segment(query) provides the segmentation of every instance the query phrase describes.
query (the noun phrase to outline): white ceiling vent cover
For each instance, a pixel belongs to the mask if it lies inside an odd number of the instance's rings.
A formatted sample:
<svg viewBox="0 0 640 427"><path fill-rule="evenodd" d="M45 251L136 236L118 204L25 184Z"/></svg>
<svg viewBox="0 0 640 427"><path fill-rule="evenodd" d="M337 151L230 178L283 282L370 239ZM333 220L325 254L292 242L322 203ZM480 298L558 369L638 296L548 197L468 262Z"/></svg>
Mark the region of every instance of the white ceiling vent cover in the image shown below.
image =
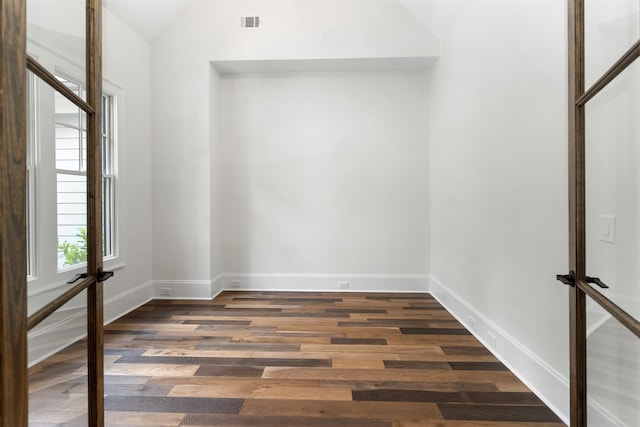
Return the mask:
<svg viewBox="0 0 640 427"><path fill-rule="evenodd" d="M258 16L244 16L240 18L240 24L241 28L257 29L260 28L260 17Z"/></svg>

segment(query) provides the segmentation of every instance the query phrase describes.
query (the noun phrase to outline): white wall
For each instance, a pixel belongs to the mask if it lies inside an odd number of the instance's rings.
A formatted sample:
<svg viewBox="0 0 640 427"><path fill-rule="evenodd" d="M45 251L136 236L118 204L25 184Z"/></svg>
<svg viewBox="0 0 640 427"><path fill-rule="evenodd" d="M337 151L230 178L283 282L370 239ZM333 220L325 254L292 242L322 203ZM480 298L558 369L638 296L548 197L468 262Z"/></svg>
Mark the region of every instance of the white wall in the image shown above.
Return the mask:
<svg viewBox="0 0 640 427"><path fill-rule="evenodd" d="M428 169L426 92L424 72L385 72L292 73L246 77L224 77L221 86L221 116L223 235L224 265L227 273L308 274L320 273L375 275L426 275L428 271ZM306 286L302 278L298 286ZM337 282L329 289L337 289Z"/></svg>
<svg viewBox="0 0 640 427"><path fill-rule="evenodd" d="M115 276L105 283L105 320L110 321L130 311L151 298L151 219L150 98L150 49L147 43L105 9L103 19L103 71L106 84L116 95L117 109L117 155L116 208L117 258L105 262L105 269L115 269ZM39 218L36 229L37 261L36 275L29 283L29 308L31 313L70 287L64 282L78 272L85 271L85 267L58 273L55 263L55 253L51 256L49 248L55 248L55 216L49 218L43 217L43 206L37 202L35 208ZM86 299L84 293L65 306L29 335L29 359L31 364L86 334L85 321ZM74 57L75 49L60 49L66 46L75 46L84 42L77 38L70 45L49 43L46 47L30 44L30 50L40 58L46 59L51 67L58 65L82 77L82 57ZM39 5L52 8L34 17L53 23L46 34L55 34L63 40L70 36L63 33L71 27L59 27L55 12L62 10L68 15L69 9L56 9L54 2L50 1ZM37 201L55 200L55 178L50 188L52 178L41 172L36 178ZM50 164L52 160L45 150L38 153L36 162L38 167ZM80 7L76 17L82 23L84 9ZM42 91L42 102L48 92Z"/></svg>
<svg viewBox="0 0 640 427"><path fill-rule="evenodd" d="M221 213L226 211L220 189L225 187L225 176L220 174L220 127L216 126L217 88L219 73L210 67L210 61L281 60L319 60L411 58L433 57L437 52L436 40L408 11L394 1L308 1L219 1L215 2L195 1L161 34L154 40L152 48L152 128L154 272L156 287L170 289L173 296L208 297L222 286L221 273L262 273L286 266L238 264L234 262L249 256L237 252L227 258L236 264L223 265L221 243ZM352 258L362 255L351 253L343 266L323 264L301 266L287 265L284 272L311 271L316 274L335 274L347 271L356 274L371 274L371 269L351 270L364 264ZM240 30L239 18L244 15L260 15L264 27L259 30ZM425 260L420 271L424 285ZM380 265L378 271L386 270L386 266ZM401 270L398 263L393 272Z"/></svg>
<svg viewBox="0 0 640 427"><path fill-rule="evenodd" d="M105 283L105 299L123 298L125 294L149 283L152 277L152 228L150 218L152 218L151 190L151 113L150 98L151 88L149 79L150 71L150 48L148 44L106 10L103 10L103 70L105 78L122 88L121 97L118 101L118 108L122 110L118 115L118 166L119 176L117 200L125 205L118 207L121 213L116 226L121 228L118 232L122 261L126 266L116 271L116 276ZM105 320L113 320L150 297L150 290L143 289L141 295L127 295L122 307L110 309L108 304L105 313Z"/></svg>
<svg viewBox="0 0 640 427"><path fill-rule="evenodd" d="M536 1L465 2L441 35L441 55L430 75L430 136L431 258L432 292L557 411L568 415L568 334L567 289L555 281L555 274L566 271L568 263L567 199L566 12L564 2Z"/></svg>

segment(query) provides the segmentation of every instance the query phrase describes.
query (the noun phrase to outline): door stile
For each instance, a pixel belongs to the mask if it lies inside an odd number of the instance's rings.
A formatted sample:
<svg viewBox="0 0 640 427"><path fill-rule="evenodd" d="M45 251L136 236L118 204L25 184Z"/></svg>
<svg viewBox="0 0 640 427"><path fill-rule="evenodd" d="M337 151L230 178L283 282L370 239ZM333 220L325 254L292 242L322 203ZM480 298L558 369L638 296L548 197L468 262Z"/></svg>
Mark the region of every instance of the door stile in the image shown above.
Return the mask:
<svg viewBox="0 0 640 427"><path fill-rule="evenodd" d="M569 165L569 257L570 268L576 283L584 281L586 276L585 205L585 107L576 103L585 90L584 71L584 0L569 0L568 20L569 18L568 62L569 94L568 99L569 133L568 137ZM586 297L583 291L575 284L569 288L570 344L570 425L574 427L587 427L587 386L586 370L587 366L586 341Z"/></svg>
<svg viewBox="0 0 640 427"><path fill-rule="evenodd" d="M27 425L27 398L28 394L27 355L26 212L26 6L25 0L0 0L0 427L21 427Z"/></svg>
<svg viewBox="0 0 640 427"><path fill-rule="evenodd" d="M101 0L86 0L86 19L87 101L95 112L87 115L87 209L88 273L96 278L95 283L88 288L87 297L88 358L89 426L94 427L104 427L104 314L102 273L103 263L102 236L102 4Z"/></svg>

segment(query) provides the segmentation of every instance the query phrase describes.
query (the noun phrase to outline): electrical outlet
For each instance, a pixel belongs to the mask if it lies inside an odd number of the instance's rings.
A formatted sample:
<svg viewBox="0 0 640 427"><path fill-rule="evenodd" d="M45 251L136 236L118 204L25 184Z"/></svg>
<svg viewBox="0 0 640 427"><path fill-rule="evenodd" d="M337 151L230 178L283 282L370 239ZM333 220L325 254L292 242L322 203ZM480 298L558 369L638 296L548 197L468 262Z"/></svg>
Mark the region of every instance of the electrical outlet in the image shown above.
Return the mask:
<svg viewBox="0 0 640 427"><path fill-rule="evenodd" d="M338 284L338 288L341 289L349 289L349 282L347 281L339 281Z"/></svg>
<svg viewBox="0 0 640 427"><path fill-rule="evenodd" d="M496 337L490 332L488 332L487 337L488 344L491 349L496 349L497 343Z"/></svg>
<svg viewBox="0 0 640 427"><path fill-rule="evenodd" d="M171 288L160 288L160 295L163 296L171 296L172 290Z"/></svg>
<svg viewBox="0 0 640 427"><path fill-rule="evenodd" d="M241 288L241 281L239 280L232 280L231 283L231 288Z"/></svg>

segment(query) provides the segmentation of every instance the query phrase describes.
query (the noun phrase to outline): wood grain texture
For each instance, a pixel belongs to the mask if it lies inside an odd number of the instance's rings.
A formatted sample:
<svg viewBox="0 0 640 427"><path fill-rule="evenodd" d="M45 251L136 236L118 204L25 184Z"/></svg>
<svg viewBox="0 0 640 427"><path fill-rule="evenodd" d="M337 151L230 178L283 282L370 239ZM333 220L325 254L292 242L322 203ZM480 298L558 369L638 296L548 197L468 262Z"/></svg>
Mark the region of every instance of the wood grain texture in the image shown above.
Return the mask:
<svg viewBox="0 0 640 427"><path fill-rule="evenodd" d="M238 292L224 292L213 301L153 301L107 327L106 341L105 416L107 425L186 426L404 427L427 426L437 427L506 426L557 427L565 425L445 310L404 310L409 307L432 308L437 302L428 294L361 294ZM35 415L56 412L69 426L81 417L68 396L81 396L86 382L86 367L82 361L82 343L77 343L31 370L33 409ZM268 308L271 303L288 314L279 318ZM425 329L423 333L402 334L401 328ZM258 314L252 318L252 306ZM64 409L57 405L66 400ZM428 344L419 343L427 337ZM440 333L430 333L436 327Z"/></svg>
<svg viewBox="0 0 640 427"><path fill-rule="evenodd" d="M86 16L85 20L86 34L86 62L87 102L94 112L87 115L87 157L86 161L87 217L87 273L96 279L95 283L87 289L87 308L88 396L88 426L93 427L104 427L104 298L103 285L99 278L103 266L102 229L103 211L102 199L103 187L102 137L102 85L103 81L102 64L102 0L86 0Z"/></svg>
<svg viewBox="0 0 640 427"><path fill-rule="evenodd" d="M568 0L568 151L569 223L569 270L574 273L576 281L584 281L586 274L586 233L585 156L585 105L576 105L576 101L584 94L585 86L585 0ZM586 375L587 367L586 344L586 295L577 286L569 287L569 322L570 340L569 344L570 362L570 425L577 427L587 427L587 380Z"/></svg>
<svg viewBox="0 0 640 427"><path fill-rule="evenodd" d="M0 427L21 427L27 424L27 334L26 227L26 68L26 0L0 0Z"/></svg>

